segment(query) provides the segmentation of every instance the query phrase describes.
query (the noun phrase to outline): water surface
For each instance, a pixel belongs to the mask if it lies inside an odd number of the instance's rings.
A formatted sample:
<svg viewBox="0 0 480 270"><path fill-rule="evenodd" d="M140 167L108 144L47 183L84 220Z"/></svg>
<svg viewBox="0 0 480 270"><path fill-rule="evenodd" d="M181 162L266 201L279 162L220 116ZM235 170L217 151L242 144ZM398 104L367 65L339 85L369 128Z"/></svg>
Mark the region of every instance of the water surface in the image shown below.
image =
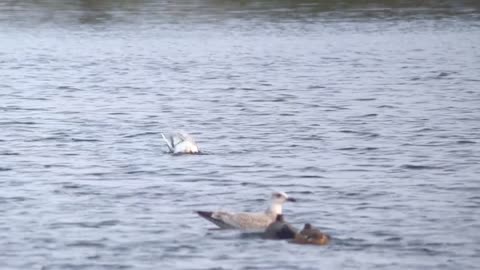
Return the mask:
<svg viewBox="0 0 480 270"><path fill-rule="evenodd" d="M480 262L480 180L480 39L479 8L475 1L441 1L435 6L410 6L392 1L377 1L375 5L356 4L351 1L241 1L165 1L42 1L17 3L10 1L0 4L0 230L0 266L4 269L346 269L475 269ZM284 190L299 201L285 206L285 217L298 227L309 221L334 237L333 243L326 247L297 246L281 241L268 241L229 231L211 231L212 225L193 214L193 210L225 209L243 211L263 211L272 190ZM207 155L170 156L159 133L177 130L191 131Z"/></svg>

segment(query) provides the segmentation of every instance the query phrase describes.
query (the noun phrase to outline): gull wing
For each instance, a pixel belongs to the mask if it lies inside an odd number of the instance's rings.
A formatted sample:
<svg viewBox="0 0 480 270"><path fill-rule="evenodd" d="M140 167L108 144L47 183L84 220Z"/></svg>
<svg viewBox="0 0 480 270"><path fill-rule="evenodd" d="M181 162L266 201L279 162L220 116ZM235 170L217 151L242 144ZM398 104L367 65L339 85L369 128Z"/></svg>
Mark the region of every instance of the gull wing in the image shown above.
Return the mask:
<svg viewBox="0 0 480 270"><path fill-rule="evenodd" d="M222 229L235 229L235 227L225 222L220 218L217 217L218 212L201 211L197 211L197 214L213 223ZM214 214L215 212L215 216L214 218Z"/></svg>
<svg viewBox="0 0 480 270"><path fill-rule="evenodd" d="M219 212L215 212L197 211L198 214L223 229L230 229L253 230L264 230L269 224L273 222L273 216L263 213L239 213Z"/></svg>
<svg viewBox="0 0 480 270"><path fill-rule="evenodd" d="M174 147L173 142L171 146L171 141L170 143L162 132L161 135L163 139L166 143L167 147L168 147L170 152L174 152Z"/></svg>
<svg viewBox="0 0 480 270"><path fill-rule="evenodd" d="M218 212L212 212L198 211L197 213L201 216L205 218L215 224L221 228L226 229L256 230L264 230L269 224L273 222L273 216L263 213L240 213Z"/></svg>
<svg viewBox="0 0 480 270"><path fill-rule="evenodd" d="M270 215L263 213L242 213L228 214L226 215L222 215L222 220L226 223L231 225L239 229L246 230L264 230L270 224L274 221L274 217Z"/></svg>

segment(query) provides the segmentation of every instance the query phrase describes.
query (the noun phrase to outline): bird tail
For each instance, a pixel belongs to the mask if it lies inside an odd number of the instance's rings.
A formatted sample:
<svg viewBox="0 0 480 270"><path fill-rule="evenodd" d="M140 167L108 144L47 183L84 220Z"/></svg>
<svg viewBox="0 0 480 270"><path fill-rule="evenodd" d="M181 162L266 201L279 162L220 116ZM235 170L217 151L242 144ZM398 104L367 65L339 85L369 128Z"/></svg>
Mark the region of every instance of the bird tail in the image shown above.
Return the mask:
<svg viewBox="0 0 480 270"><path fill-rule="evenodd" d="M207 211L196 211L196 213L202 217L207 219L211 219L212 217L213 212Z"/></svg>
<svg viewBox="0 0 480 270"><path fill-rule="evenodd" d="M213 217L213 212L207 211L196 211L197 214L202 217L213 223L222 229L230 229L235 228L230 225L219 219Z"/></svg>

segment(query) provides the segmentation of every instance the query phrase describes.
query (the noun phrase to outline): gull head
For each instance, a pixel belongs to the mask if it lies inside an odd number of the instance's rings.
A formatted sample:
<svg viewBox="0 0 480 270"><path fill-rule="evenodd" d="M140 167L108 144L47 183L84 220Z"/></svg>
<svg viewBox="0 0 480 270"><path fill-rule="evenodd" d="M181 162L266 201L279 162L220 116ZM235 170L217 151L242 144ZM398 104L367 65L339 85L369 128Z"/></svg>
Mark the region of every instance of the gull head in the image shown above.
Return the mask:
<svg viewBox="0 0 480 270"><path fill-rule="evenodd" d="M294 202L297 200L295 199L290 197L284 192L273 192L271 197L272 203L277 204L282 204L287 201Z"/></svg>
<svg viewBox="0 0 480 270"><path fill-rule="evenodd" d="M278 215L282 214L282 208L283 204L287 201L295 202L296 200L293 198L289 197L286 193L282 192L273 192L271 196L271 204L269 208L267 209L267 213L274 214L275 216Z"/></svg>

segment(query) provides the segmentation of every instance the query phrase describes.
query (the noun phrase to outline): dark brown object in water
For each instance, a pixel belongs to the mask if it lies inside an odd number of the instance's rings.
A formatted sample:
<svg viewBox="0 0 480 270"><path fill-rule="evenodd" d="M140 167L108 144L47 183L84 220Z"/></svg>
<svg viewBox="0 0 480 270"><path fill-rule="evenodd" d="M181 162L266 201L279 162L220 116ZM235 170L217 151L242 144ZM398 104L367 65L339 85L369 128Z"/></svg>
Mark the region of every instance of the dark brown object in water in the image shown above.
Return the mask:
<svg viewBox="0 0 480 270"><path fill-rule="evenodd" d="M294 243L301 244L302 244L325 245L329 243L330 239L328 235L321 232L317 229L312 226L312 225L308 223L303 226L305 227L299 232L301 233L296 234L295 237L292 242Z"/></svg>

